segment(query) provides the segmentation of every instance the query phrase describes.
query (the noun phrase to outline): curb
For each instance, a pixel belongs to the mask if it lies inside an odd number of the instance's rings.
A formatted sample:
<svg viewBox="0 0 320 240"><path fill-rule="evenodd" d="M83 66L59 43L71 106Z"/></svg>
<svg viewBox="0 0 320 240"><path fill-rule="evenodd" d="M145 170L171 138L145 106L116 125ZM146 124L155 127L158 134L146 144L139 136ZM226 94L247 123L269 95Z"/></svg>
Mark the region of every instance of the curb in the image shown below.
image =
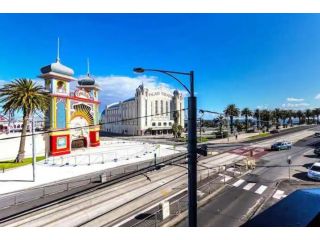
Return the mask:
<svg viewBox="0 0 320 240"><path fill-rule="evenodd" d="M225 184L212 193L208 195L197 203L197 208L199 208L205 205L209 202L210 202L212 198L219 194L221 192L227 187L225 186L229 186L229 184ZM162 225L160 226L163 227L173 227L180 222L186 218L188 214L188 211L186 210L178 215L178 216L174 218ZM244 176L250 172L250 170L245 172L241 175L238 177L240 178Z"/></svg>

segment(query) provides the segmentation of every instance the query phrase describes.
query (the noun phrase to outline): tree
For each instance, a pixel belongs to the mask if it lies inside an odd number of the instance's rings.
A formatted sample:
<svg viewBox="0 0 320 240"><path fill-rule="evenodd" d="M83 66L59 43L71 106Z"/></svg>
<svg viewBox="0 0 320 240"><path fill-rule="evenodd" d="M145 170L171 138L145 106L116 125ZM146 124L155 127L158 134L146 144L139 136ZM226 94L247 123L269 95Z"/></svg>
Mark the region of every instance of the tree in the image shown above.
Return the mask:
<svg viewBox="0 0 320 240"><path fill-rule="evenodd" d="M295 117L295 112L292 110L288 110L287 112L289 120L289 123L291 127L293 126L293 122L292 118Z"/></svg>
<svg viewBox="0 0 320 240"><path fill-rule="evenodd" d="M265 109L261 111L261 118L264 124L265 127L266 125L267 131L269 131L270 125L270 120L272 119L272 115L271 111L270 111L266 109Z"/></svg>
<svg viewBox="0 0 320 240"><path fill-rule="evenodd" d="M49 95L47 91L43 87L38 85L30 79L23 78L21 79L17 79L10 83L4 85L0 90L0 101L3 105L2 107L5 114L11 111L21 111L23 115L22 133L21 134L19 150L18 154L14 162L22 162L24 158L25 148L25 144L27 128L28 121L31 115L36 111L41 111L43 112L47 110L49 105Z"/></svg>
<svg viewBox="0 0 320 240"><path fill-rule="evenodd" d="M317 118L317 124L319 124L319 118L320 112L320 108L316 108L312 111L314 111L314 114Z"/></svg>
<svg viewBox="0 0 320 240"><path fill-rule="evenodd" d="M303 124L302 123L302 121L301 121L304 115L304 113L300 110L299 109L296 113L297 118L298 116L299 121L299 125Z"/></svg>
<svg viewBox="0 0 320 240"><path fill-rule="evenodd" d="M281 117L281 110L278 108L277 108L272 112L274 119L275 117L276 123L276 129L279 129L279 120Z"/></svg>
<svg viewBox="0 0 320 240"><path fill-rule="evenodd" d="M285 126L285 122L288 117L288 111L283 109L284 110L280 110L280 117L282 120L282 125L284 129Z"/></svg>
<svg viewBox="0 0 320 240"><path fill-rule="evenodd" d="M230 118L230 130L232 134L233 132L233 117L238 117L240 112L239 108L237 108L235 104L231 104L229 105L228 105L224 111L225 115L226 116Z"/></svg>
<svg viewBox="0 0 320 240"><path fill-rule="evenodd" d="M309 109L308 108L305 112L305 115L307 119L307 124L310 124L310 120L309 122L311 115L312 117L312 111Z"/></svg>
<svg viewBox="0 0 320 240"><path fill-rule="evenodd" d="M246 107L247 108L245 108L241 111L241 115L244 116L245 116L245 124L246 132L248 132L248 117L252 116L253 114L251 110L250 109Z"/></svg>
<svg viewBox="0 0 320 240"><path fill-rule="evenodd" d="M183 127L181 125L174 123L172 126L172 130L174 137L174 138L178 138L176 137L180 138L182 134L183 130Z"/></svg>
<svg viewBox="0 0 320 240"><path fill-rule="evenodd" d="M255 109L254 114L253 114L256 119L257 124L257 128L260 129L261 124L260 117L261 113L260 109Z"/></svg>

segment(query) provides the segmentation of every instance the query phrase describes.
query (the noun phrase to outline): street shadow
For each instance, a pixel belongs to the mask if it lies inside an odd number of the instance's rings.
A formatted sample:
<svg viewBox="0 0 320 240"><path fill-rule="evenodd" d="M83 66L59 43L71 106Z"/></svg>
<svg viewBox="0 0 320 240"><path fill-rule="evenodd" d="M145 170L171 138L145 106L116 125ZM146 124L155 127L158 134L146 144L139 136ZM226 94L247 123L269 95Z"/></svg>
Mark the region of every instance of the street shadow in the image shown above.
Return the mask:
<svg viewBox="0 0 320 240"><path fill-rule="evenodd" d="M300 173L296 173L292 175L294 177L303 181L308 182L314 182L315 184L318 183L320 183L307 177L307 172L298 172Z"/></svg>
<svg viewBox="0 0 320 240"><path fill-rule="evenodd" d="M306 154L308 155L304 155L304 157L311 158L320 158L316 155L312 154Z"/></svg>
<svg viewBox="0 0 320 240"><path fill-rule="evenodd" d="M303 167L307 169L308 169L314 164L312 163L306 163L308 164L304 164Z"/></svg>
<svg viewBox="0 0 320 240"><path fill-rule="evenodd" d="M139 220L150 219L155 219L155 215L154 214L146 213L142 213L140 214L136 216L135 215L135 219Z"/></svg>

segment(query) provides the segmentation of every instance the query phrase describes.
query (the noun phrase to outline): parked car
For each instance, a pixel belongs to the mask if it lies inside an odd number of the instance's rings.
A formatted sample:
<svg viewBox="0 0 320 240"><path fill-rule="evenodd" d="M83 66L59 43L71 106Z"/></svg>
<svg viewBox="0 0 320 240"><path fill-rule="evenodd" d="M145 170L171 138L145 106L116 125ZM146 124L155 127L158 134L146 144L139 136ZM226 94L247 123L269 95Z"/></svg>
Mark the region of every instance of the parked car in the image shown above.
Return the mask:
<svg viewBox="0 0 320 240"><path fill-rule="evenodd" d="M271 134L275 134L281 132L277 129L274 129L270 131Z"/></svg>
<svg viewBox="0 0 320 240"><path fill-rule="evenodd" d="M320 155L320 147L314 149L314 154L319 157Z"/></svg>
<svg viewBox="0 0 320 240"><path fill-rule="evenodd" d="M316 180L320 180L320 163L318 162L316 163L314 163L308 170L307 176L312 179Z"/></svg>
<svg viewBox="0 0 320 240"><path fill-rule="evenodd" d="M320 137L320 132L315 132L314 136L316 137Z"/></svg>
<svg viewBox="0 0 320 240"><path fill-rule="evenodd" d="M282 150L286 150L291 149L292 145L292 143L287 141L280 141L282 142L278 142L274 143L271 147L271 150L278 150L278 151Z"/></svg>

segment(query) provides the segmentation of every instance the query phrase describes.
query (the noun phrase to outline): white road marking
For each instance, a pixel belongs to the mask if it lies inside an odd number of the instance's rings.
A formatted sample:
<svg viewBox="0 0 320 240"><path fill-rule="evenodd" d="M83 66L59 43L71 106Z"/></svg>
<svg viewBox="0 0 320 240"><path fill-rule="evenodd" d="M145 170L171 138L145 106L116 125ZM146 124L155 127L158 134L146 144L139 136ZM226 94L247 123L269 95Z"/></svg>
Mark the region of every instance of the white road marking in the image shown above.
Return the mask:
<svg viewBox="0 0 320 240"><path fill-rule="evenodd" d="M241 172L236 170L236 169L232 167L230 168L229 168L225 171L232 172L233 172L237 174L241 174Z"/></svg>
<svg viewBox="0 0 320 240"><path fill-rule="evenodd" d="M226 182L232 179L233 177L223 174L219 174L219 176L220 176L223 178L219 181L222 182L226 181Z"/></svg>
<svg viewBox="0 0 320 240"><path fill-rule="evenodd" d="M286 195L285 196L284 191L280 190L277 190L275 194L274 193L273 198L277 199L281 199L285 197Z"/></svg>
<svg viewBox="0 0 320 240"><path fill-rule="evenodd" d="M239 179L238 181L233 184L233 186L238 187L244 182L246 181L242 179Z"/></svg>
<svg viewBox="0 0 320 240"><path fill-rule="evenodd" d="M261 185L255 192L255 193L260 194L262 194L267 188L267 186L263 185Z"/></svg>
<svg viewBox="0 0 320 240"><path fill-rule="evenodd" d="M257 184L255 183L249 183L244 187L243 188L243 189L248 191L249 190L254 186Z"/></svg>

